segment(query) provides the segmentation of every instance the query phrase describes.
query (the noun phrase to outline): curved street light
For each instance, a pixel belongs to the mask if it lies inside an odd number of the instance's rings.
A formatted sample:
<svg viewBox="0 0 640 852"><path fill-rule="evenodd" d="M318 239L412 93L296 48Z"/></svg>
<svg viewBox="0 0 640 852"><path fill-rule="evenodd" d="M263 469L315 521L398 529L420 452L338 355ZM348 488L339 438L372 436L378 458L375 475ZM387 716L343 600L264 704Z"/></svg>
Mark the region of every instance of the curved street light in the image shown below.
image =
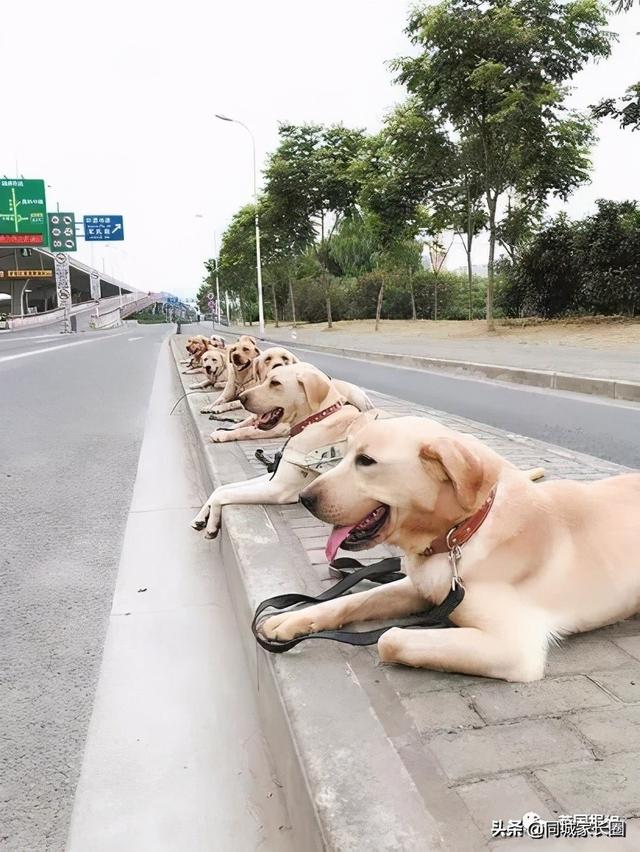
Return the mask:
<svg viewBox="0 0 640 852"><path fill-rule="evenodd" d="M256 152L255 139L253 133L247 125L240 121L221 114L215 114L215 117L220 120L237 124L244 128L250 135L252 144L253 164L253 177L254 199L255 221L256 245L256 263L258 294L259 322L259 336L262 340L265 334L261 264L260 236L258 206L257 185Z"/></svg>

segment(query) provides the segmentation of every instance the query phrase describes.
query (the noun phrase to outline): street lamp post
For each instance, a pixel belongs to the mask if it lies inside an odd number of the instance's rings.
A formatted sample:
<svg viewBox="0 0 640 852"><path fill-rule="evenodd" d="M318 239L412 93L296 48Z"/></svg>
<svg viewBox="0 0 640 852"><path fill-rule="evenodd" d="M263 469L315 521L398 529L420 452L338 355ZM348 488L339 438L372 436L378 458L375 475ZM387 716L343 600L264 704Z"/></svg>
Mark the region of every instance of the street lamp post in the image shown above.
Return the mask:
<svg viewBox="0 0 640 852"><path fill-rule="evenodd" d="M214 250L215 273L216 289L216 306L217 304L215 315L212 310L212 327L215 332L216 321L219 327L221 323L220 316L220 301L219 278L219 270L218 272L219 263L216 232L213 232ZM203 214L197 213L194 217L201 219L205 218Z"/></svg>
<svg viewBox="0 0 640 852"><path fill-rule="evenodd" d="M214 231L214 243L215 265L216 294L216 308L217 324L219 328L221 324L220 313L220 299L219 276L218 270L219 264L216 235Z"/></svg>
<svg viewBox="0 0 640 852"><path fill-rule="evenodd" d="M255 215L256 253L256 261L258 296L259 320L259 337L263 340L265 331L264 322L263 294L261 264L260 235L258 207L257 184L256 153L255 139L253 134L247 125L240 121L220 114L215 114L215 117L221 120L238 124L248 132L251 138L252 144L253 166L254 203Z"/></svg>

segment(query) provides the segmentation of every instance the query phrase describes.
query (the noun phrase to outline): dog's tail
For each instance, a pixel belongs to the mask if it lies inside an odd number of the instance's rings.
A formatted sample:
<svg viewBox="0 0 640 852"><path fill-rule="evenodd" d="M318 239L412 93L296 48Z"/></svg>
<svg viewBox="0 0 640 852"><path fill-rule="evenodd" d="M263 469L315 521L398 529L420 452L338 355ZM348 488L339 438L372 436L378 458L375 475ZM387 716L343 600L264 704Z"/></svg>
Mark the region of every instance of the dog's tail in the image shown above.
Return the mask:
<svg viewBox="0 0 640 852"><path fill-rule="evenodd" d="M525 472L528 477L531 481L537 481L545 477L545 469L541 467L537 467L535 468L529 469Z"/></svg>

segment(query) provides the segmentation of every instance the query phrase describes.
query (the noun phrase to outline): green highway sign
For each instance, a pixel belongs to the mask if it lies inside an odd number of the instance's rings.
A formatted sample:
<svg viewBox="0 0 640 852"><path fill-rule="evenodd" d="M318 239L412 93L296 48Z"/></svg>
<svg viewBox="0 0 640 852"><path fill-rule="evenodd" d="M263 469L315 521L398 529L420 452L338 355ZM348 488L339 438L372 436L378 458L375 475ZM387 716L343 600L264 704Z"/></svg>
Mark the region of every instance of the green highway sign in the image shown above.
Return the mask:
<svg viewBox="0 0 640 852"><path fill-rule="evenodd" d="M67 212L48 213L48 220L50 240L50 247L52 251L71 252L77 251L77 244L75 226L75 214Z"/></svg>
<svg viewBox="0 0 640 852"><path fill-rule="evenodd" d="M44 180L16 178L0 178L0 245L11 246L48 246L48 234L45 189Z"/></svg>

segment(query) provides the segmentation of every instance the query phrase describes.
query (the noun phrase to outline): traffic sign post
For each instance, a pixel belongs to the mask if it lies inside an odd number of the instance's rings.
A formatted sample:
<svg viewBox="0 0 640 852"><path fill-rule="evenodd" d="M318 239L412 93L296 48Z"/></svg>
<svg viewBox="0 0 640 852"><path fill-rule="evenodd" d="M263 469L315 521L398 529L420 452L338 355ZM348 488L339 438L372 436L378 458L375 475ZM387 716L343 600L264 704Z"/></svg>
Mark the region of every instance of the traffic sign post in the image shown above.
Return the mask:
<svg viewBox="0 0 640 852"><path fill-rule="evenodd" d="M209 291L207 297L208 306L210 311L212 315L212 330L216 331L215 330L215 326L216 306L216 299L214 295L213 291Z"/></svg>
<svg viewBox="0 0 640 852"><path fill-rule="evenodd" d="M86 215L83 217L84 233L84 239L87 241L120 241L124 240L123 215Z"/></svg>
<svg viewBox="0 0 640 852"><path fill-rule="evenodd" d="M55 256L55 270L57 301L58 307L64 309L63 324L63 333L71 333L71 290L70 279L69 258L67 254L58 252Z"/></svg>
<svg viewBox="0 0 640 852"><path fill-rule="evenodd" d="M0 245L16 247L25 246L38 246L45 247L49 245L47 222L45 187L44 181L40 179L18 179L0 178Z"/></svg>
<svg viewBox="0 0 640 852"><path fill-rule="evenodd" d="M50 240L50 247L52 251L67 252L73 252L77 251L77 246L75 214L71 213L56 212L48 214L48 220Z"/></svg>
<svg viewBox="0 0 640 852"><path fill-rule="evenodd" d="M101 298L101 292L100 279L99 274L95 270L91 270L90 275L90 288L91 298L97 301Z"/></svg>

